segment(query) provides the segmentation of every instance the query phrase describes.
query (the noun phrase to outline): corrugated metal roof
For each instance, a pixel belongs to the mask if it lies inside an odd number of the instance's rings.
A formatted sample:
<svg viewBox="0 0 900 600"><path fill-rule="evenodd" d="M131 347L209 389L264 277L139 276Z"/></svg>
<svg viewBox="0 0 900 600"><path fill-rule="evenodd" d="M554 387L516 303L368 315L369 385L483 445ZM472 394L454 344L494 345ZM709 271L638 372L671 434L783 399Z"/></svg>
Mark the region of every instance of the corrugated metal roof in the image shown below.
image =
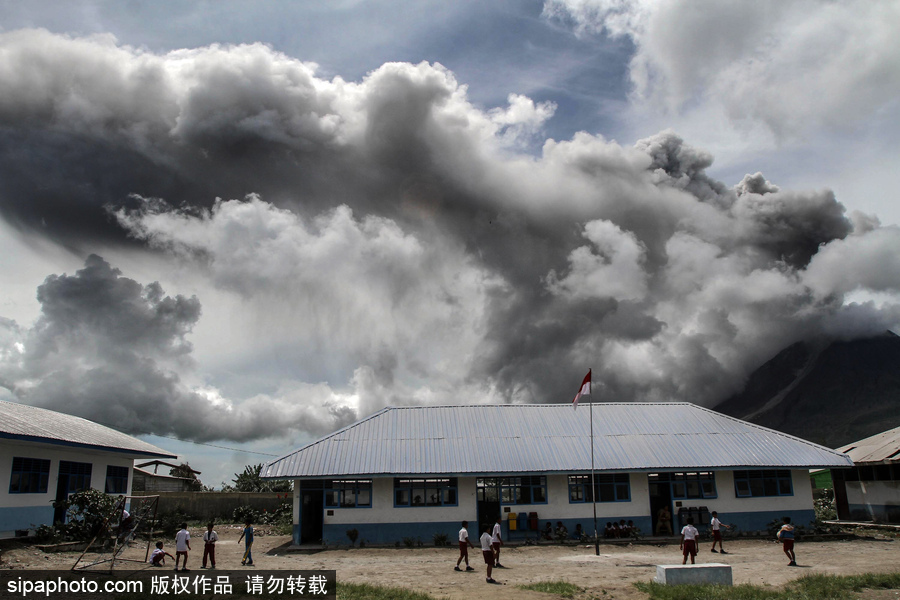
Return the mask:
<svg viewBox="0 0 900 600"><path fill-rule="evenodd" d="M263 472L265 477L275 478L377 475L486 474L541 472L583 472L591 469L589 407L583 404L576 411L569 405L484 405L388 408L267 464ZM593 405L595 470L668 470L683 469L852 467L852 461L843 454L795 437L735 419L689 403L600 403Z"/></svg>
<svg viewBox="0 0 900 600"><path fill-rule="evenodd" d="M119 452L138 457L149 456L175 458L178 456L150 444L110 428L85 419L49 410L12 402L0 401L0 438L15 439L82 447Z"/></svg>
<svg viewBox="0 0 900 600"><path fill-rule="evenodd" d="M842 447L838 451L848 454L855 463L878 462L900 462L900 426Z"/></svg>

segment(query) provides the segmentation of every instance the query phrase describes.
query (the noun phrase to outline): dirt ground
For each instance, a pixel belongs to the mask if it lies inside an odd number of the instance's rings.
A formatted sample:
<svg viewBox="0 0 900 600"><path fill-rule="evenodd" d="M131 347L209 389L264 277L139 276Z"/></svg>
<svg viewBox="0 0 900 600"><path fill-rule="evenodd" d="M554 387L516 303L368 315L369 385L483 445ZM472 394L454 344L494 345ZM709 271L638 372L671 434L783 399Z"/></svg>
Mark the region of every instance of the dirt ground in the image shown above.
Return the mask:
<svg viewBox="0 0 900 600"><path fill-rule="evenodd" d="M601 545L598 557L593 546L577 545L512 546L501 549L501 561L507 568L494 570L494 578L502 585L490 585L485 582L485 567L479 549L469 551L474 572L457 572L453 570L458 554L457 548L345 548L310 554L286 552L291 539L258 530L253 549L255 567L241 567L243 545L236 542L240 534L240 525L219 525L216 529L220 537L216 552L218 569L335 569L339 582L356 582L408 588L451 600L470 600L473 594L487 594L496 599L548 599L548 594L521 590L516 585L551 580L563 580L586 589L583 597L625 600L645 599L645 595L633 587L633 582L653 580L657 564L680 564L681 556L677 544L659 545ZM768 540L725 540L726 555L710 553L711 542L703 542L698 563L721 562L732 566L734 582L776 587L803 575L812 573L845 574L900 571L900 541L888 539L817 542L798 542L796 550L799 568L788 566L780 545ZM1 558L0 569L71 569L80 552L45 552L31 545L7 542ZM191 528L193 550L189 557L189 568L195 573L200 572L203 528ZM900 591L888 590L864 595L872 599L900 599ZM126 557L142 561L145 551L145 547L128 549ZM165 540L167 551L174 554L174 540ZM137 563L125 563L128 568L143 567Z"/></svg>

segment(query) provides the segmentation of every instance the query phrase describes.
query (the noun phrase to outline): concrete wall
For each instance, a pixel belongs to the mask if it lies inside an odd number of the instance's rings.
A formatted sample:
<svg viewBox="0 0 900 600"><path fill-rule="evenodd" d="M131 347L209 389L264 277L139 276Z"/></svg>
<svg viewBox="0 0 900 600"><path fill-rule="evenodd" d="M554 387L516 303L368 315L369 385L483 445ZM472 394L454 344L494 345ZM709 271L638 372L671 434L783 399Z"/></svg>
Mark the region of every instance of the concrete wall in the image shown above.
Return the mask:
<svg viewBox="0 0 900 600"><path fill-rule="evenodd" d="M208 492L135 492L134 495L156 495L160 496L158 512L162 514L178 511L184 512L189 518L206 521L212 519L231 522L234 509L240 506L249 506L261 513L265 510L272 511L285 502L291 501L290 492L274 493Z"/></svg>
<svg viewBox="0 0 900 600"><path fill-rule="evenodd" d="M477 524L476 477L458 477L458 507L393 507L393 477L373 478L372 508L326 508L323 520L323 540L330 544L348 544L347 529L358 529L360 540L376 544L391 544L406 538L419 539L426 545L431 545L434 533L444 533L454 543L462 519L470 522L470 537L478 538ZM788 515L796 524L805 526L814 519L812 490L808 470L794 470L792 474L793 496L742 498L736 496L732 471L716 471L717 499L681 500L684 507L705 506L711 511L718 511L723 522L737 525L744 531L765 531L769 523ZM537 512L540 529L548 521L562 521L571 533L579 523L586 532L593 533L593 503L569 503L568 478L563 474L547 475L547 504L503 505L503 533L510 540L535 539L539 533L531 530L509 530L508 517L511 512ZM627 502L597 502L598 527L601 533L607 521L631 520L646 536L652 532L648 477L647 473L630 473L631 500ZM300 506L299 481L295 481L294 503L295 543L299 543ZM677 514L678 508L673 501L673 514Z"/></svg>
<svg viewBox="0 0 900 600"><path fill-rule="evenodd" d="M850 481L845 483L851 519L857 520L900 523L900 481L874 481L864 482Z"/></svg>
<svg viewBox="0 0 900 600"><path fill-rule="evenodd" d="M52 524L54 513L52 502L56 499L58 473L60 460L88 463L92 463L91 488L105 491L106 470L109 465L129 468L129 489L126 495L130 495L132 459L124 457L120 453L87 450L61 445L5 440L0 440L0 538L14 537L17 531L28 530L33 531L37 526ZM13 457L44 459L50 460L50 468L47 493L9 493Z"/></svg>

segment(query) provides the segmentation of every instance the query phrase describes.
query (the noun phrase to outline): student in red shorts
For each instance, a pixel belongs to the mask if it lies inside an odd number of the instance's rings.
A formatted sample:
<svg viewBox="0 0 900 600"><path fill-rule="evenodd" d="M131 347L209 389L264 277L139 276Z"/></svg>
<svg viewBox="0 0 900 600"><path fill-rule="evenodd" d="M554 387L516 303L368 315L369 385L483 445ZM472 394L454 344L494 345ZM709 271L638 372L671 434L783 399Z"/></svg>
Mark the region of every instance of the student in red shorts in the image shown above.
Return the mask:
<svg viewBox="0 0 900 600"><path fill-rule="evenodd" d="M466 567L465 571L475 571L469 564L468 551L468 547L474 547L469 538L467 529L468 523L466 520L461 522L462 527L459 533L459 547L460 555L458 559L454 570L461 571L460 565L461 561L465 560Z"/></svg>
<svg viewBox="0 0 900 600"><path fill-rule="evenodd" d="M710 526L713 537L713 543L711 552L716 553L716 545L718 542L720 554L727 554L722 545L722 540L721 527L728 528L732 527L723 523L718 519L718 513L714 510L711 514L712 517L710 522Z"/></svg>
<svg viewBox="0 0 900 600"><path fill-rule="evenodd" d="M480 539L482 552L484 561L487 566L487 570L486 583L497 583L491 576L494 563L494 551L492 546L491 525L486 525Z"/></svg>
<svg viewBox="0 0 900 600"><path fill-rule="evenodd" d="M783 543L783 551L790 561L788 566L797 566L794 549L794 541L795 534L794 527L791 523L791 518L786 516L783 519L783 524L776 537Z"/></svg>
<svg viewBox="0 0 900 600"><path fill-rule="evenodd" d="M695 564L695 558L697 554L697 538L699 534L698 530L693 526L693 518L688 518L687 523L681 532L681 543L680 547L683 552L683 564L686 564L688 557L690 554L691 564Z"/></svg>

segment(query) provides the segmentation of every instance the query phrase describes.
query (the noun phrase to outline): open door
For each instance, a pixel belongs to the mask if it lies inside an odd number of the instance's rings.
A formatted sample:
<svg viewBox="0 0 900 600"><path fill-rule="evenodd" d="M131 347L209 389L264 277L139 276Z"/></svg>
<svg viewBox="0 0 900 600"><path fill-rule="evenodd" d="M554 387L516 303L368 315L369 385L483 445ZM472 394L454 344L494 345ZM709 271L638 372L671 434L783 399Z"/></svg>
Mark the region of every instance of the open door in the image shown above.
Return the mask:
<svg viewBox="0 0 900 600"><path fill-rule="evenodd" d="M319 480L301 481L300 504L300 543L319 543L323 540L324 511L324 482Z"/></svg>
<svg viewBox="0 0 900 600"><path fill-rule="evenodd" d="M483 533L486 526L493 526L497 519L501 514L500 489L500 480L497 478L480 478L476 479L477 495L478 530L475 536L476 540Z"/></svg>
<svg viewBox="0 0 900 600"><path fill-rule="evenodd" d="M648 475L649 481L649 495L652 526L652 530L648 535L656 535L656 532L667 533L674 532L673 526L674 512L672 509L672 503L671 484L668 480L664 481L659 481L659 477L652 473ZM659 512L663 507L667 507L669 511L668 527L659 528Z"/></svg>

